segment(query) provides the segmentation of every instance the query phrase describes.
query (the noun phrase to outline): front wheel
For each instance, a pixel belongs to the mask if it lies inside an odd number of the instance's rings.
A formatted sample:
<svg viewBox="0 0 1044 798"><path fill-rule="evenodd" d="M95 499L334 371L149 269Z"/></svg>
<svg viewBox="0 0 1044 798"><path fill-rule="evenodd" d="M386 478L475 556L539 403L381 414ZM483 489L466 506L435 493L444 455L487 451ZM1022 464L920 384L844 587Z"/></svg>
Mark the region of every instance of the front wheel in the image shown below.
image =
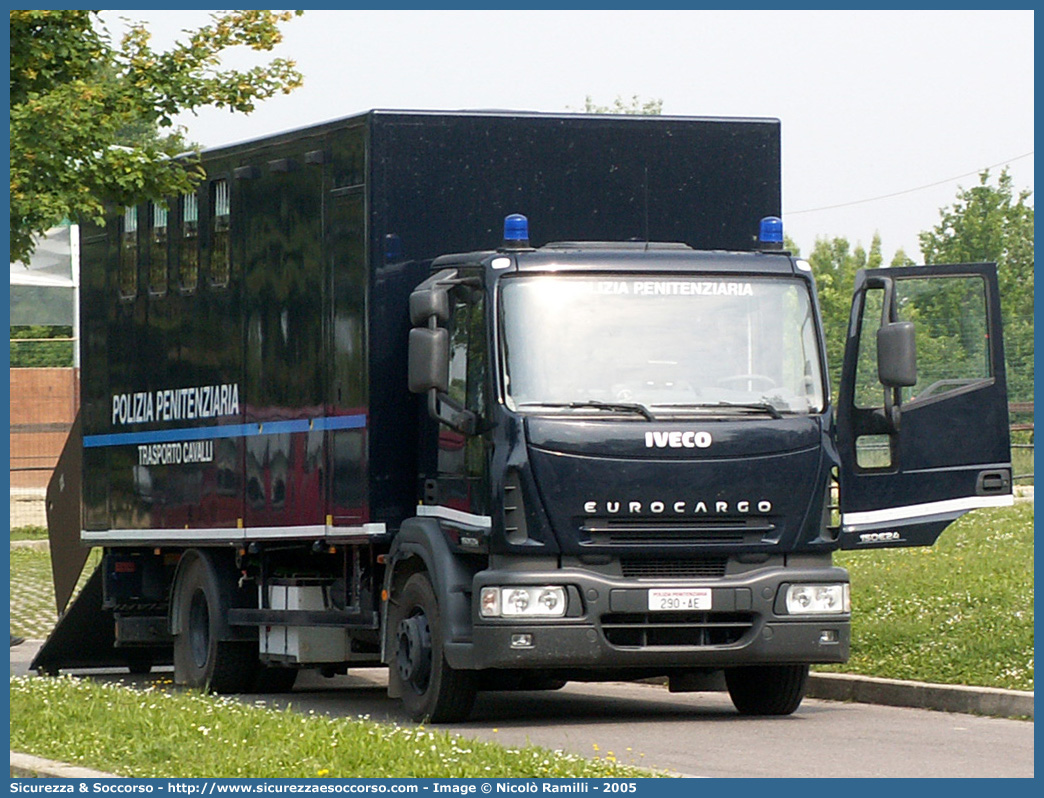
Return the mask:
<svg viewBox="0 0 1044 798"><path fill-rule="evenodd" d="M799 706L805 695L809 671L809 664L750 666L725 669L725 678L730 696L737 710L744 715L779 716L792 714Z"/></svg>
<svg viewBox="0 0 1044 798"><path fill-rule="evenodd" d="M390 627L394 635L394 650L390 668L390 678L397 680L401 689L401 699L411 719L421 722L454 722L466 719L470 713L476 694L474 673L452 669L446 660L443 651L442 621L436 597L428 575L412 574L398 596L392 598L389 616Z"/></svg>

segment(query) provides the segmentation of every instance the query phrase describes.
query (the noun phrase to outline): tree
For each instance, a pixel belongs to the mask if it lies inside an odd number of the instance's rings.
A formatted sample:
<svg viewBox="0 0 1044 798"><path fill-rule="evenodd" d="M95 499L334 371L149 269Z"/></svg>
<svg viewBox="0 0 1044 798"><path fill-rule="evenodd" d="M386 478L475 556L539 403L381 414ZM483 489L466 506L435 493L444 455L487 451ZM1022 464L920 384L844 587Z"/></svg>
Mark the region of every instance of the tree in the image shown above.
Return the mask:
<svg viewBox="0 0 1044 798"><path fill-rule="evenodd" d="M73 366L73 332L71 326L51 325L30 325L11 329L10 368L27 368L34 367L67 368Z"/></svg>
<svg viewBox="0 0 1044 798"><path fill-rule="evenodd" d="M655 115L662 115L663 99L653 99L643 102L638 95L633 95L627 103L618 95L611 106L604 106L594 103L593 98L589 95L585 97L584 113L593 114Z"/></svg>
<svg viewBox="0 0 1044 798"><path fill-rule="evenodd" d="M1013 401L1030 401L1033 397L1034 362L1033 320L1034 306L1034 208L1027 203L1032 193L1029 189L1015 192L1011 178L1006 169L1000 173L995 185L991 183L988 169L981 172L979 185L966 189L961 188L953 205L940 209L940 223L935 227L919 235L921 250L926 263L960 263L984 261L997 263L1004 331L1009 399Z"/></svg>
<svg viewBox="0 0 1044 798"><path fill-rule="evenodd" d="M855 274L860 269L879 268L883 261L880 236L875 233L869 252L859 245L853 249L846 238L838 237L830 239L818 238L808 259L816 280L819 303L823 322L825 341L831 386L835 396L839 385L853 291Z"/></svg>
<svg viewBox="0 0 1044 798"><path fill-rule="evenodd" d="M34 249L34 238L67 218L101 220L107 204L130 205L149 199L158 200L192 190L204 175L192 158L171 161L181 143L178 136L141 134L142 128L174 134L173 119L179 113L209 106L249 113L259 101L300 86L302 79L293 62L278 58L244 72L219 68L223 51L236 45L267 52L282 40L279 24L291 20L290 12L240 11L212 15L210 24L191 32L168 51L156 51L149 45L150 34L142 24L132 24L118 45L113 44L94 11L33 11L10 11L11 90L10 141L11 260L27 262Z"/></svg>

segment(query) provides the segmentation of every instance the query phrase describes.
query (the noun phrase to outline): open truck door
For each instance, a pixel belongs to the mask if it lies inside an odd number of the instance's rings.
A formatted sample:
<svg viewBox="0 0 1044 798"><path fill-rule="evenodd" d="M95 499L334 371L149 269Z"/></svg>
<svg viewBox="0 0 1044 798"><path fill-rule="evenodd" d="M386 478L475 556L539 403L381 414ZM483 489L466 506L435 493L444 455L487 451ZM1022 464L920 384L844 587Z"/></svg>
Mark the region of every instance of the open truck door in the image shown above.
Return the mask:
<svg viewBox="0 0 1044 798"><path fill-rule="evenodd" d="M857 272L838 402L838 441L840 461L841 546L845 549L932 545L950 522L974 508L1009 505L1013 502L1007 397L996 264L964 264L865 270Z"/></svg>

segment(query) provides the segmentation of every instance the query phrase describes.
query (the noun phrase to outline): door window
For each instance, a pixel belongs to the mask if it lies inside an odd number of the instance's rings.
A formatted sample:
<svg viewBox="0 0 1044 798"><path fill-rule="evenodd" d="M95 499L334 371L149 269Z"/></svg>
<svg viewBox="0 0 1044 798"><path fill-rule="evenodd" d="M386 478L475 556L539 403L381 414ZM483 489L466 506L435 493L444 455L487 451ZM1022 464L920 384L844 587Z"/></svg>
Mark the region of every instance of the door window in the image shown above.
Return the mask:
<svg viewBox="0 0 1044 798"><path fill-rule="evenodd" d="M941 281L924 278L896 280L899 321L913 321L915 326L918 363L918 380L916 385L904 388L902 395L904 404L925 401L981 383L992 376L989 349L985 283L978 275Z"/></svg>
<svg viewBox="0 0 1044 798"><path fill-rule="evenodd" d="M472 411L482 418L485 411L487 361L484 330L483 296L481 292L467 290L453 293L452 297L454 302L449 323L450 347L449 384L447 393L451 401ZM442 424L440 436L439 469L440 473L478 476L483 472L484 450L481 436L466 436Z"/></svg>
<svg viewBox="0 0 1044 798"><path fill-rule="evenodd" d="M990 357L985 283L979 275L938 280L923 278L895 279L897 321L911 321L915 326L917 359L917 384L902 389L902 404L919 403L973 387L992 378ZM878 287L866 290L856 370L855 401L857 407L867 409L883 405L881 386L877 376L877 356L876 337L880 324L884 291Z"/></svg>

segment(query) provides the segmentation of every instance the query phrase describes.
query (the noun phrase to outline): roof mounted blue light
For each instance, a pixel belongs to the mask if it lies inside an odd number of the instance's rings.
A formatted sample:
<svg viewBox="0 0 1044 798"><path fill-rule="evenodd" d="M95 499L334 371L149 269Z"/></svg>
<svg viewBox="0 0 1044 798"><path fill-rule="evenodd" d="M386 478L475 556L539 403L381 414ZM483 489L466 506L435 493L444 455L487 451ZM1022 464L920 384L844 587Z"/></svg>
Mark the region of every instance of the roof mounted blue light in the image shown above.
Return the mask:
<svg viewBox="0 0 1044 798"><path fill-rule="evenodd" d="M782 221L779 217L771 216L761 218L760 222L759 241L766 249L777 249L782 248L783 242L783 226Z"/></svg>
<svg viewBox="0 0 1044 798"><path fill-rule="evenodd" d="M783 220L778 216L765 216L761 221L761 231L757 239L763 243L783 243Z"/></svg>
<svg viewBox="0 0 1044 798"><path fill-rule="evenodd" d="M504 224L503 248L527 248L530 246L529 242L528 221L527 217L521 214L511 214L505 217Z"/></svg>

